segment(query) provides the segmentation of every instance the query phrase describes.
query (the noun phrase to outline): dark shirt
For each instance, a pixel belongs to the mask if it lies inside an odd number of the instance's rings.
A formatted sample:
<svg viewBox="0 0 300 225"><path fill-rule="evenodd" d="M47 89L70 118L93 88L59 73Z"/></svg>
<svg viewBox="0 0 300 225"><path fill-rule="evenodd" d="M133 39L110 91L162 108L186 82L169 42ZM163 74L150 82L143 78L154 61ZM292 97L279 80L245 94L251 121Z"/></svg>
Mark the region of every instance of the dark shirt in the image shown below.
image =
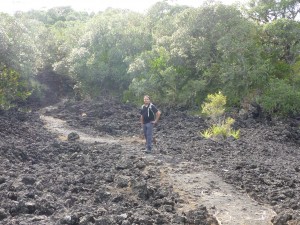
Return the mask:
<svg viewBox="0 0 300 225"><path fill-rule="evenodd" d="M143 105L141 109L140 113L143 117L143 123L145 124L155 120L156 112L157 114L158 110L151 102L148 106Z"/></svg>

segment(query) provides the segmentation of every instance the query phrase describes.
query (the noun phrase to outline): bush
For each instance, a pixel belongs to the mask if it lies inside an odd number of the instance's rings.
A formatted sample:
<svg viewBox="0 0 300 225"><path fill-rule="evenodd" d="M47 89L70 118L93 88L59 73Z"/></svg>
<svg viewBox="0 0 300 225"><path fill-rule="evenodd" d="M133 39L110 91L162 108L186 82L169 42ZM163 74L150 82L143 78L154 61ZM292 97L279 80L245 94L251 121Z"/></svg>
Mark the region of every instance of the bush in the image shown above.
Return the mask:
<svg viewBox="0 0 300 225"><path fill-rule="evenodd" d="M0 108L3 109L7 109L13 106L13 102L17 100L23 100L27 98L30 94L30 92L26 90L25 85L25 83L21 81L19 73L15 71L4 66L3 66L1 67L0 68Z"/></svg>
<svg viewBox="0 0 300 225"><path fill-rule="evenodd" d="M231 127L235 121L234 119L229 117L227 118L224 117L225 108L226 102L226 98L220 91L218 94L210 95L209 94L206 101L202 106L202 113L206 115L212 119L211 125L212 126L203 132L200 132L201 135L206 138L220 137L225 138L231 136L237 139L239 138L239 134L240 134L239 130L235 131Z"/></svg>
<svg viewBox="0 0 300 225"><path fill-rule="evenodd" d="M262 107L264 111L272 115L285 116L289 116L296 115L300 113L300 91L296 89L296 88L289 84L284 80L275 79L270 82L268 87L262 96L260 97L259 102Z"/></svg>
<svg viewBox="0 0 300 225"><path fill-rule="evenodd" d="M219 137L226 138L230 136L231 136L235 139L239 139L240 135L240 131L238 130L233 130L231 127L231 125L236 121L232 118L229 117L225 120L227 121L222 121L222 123L217 125L218 124L214 124L209 128L202 133L200 132L201 135L206 138L210 138Z"/></svg>
<svg viewBox="0 0 300 225"><path fill-rule="evenodd" d="M209 94L207 97L206 102L202 104L202 113L212 119L212 123L221 125L220 124L221 122L221 118L225 112L226 98L220 91L218 94Z"/></svg>

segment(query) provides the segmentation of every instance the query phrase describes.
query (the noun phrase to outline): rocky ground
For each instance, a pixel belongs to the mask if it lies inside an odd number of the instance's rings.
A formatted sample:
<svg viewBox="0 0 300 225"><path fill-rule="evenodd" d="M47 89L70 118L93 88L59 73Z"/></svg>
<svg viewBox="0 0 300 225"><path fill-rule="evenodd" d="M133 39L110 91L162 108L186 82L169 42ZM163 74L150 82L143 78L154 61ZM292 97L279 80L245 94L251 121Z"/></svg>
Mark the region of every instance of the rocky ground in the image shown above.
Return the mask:
<svg viewBox="0 0 300 225"><path fill-rule="evenodd" d="M190 193L193 198L186 198L191 187L190 181L184 181L188 176L200 185L205 180L198 175L205 171L210 178L208 190L220 190L230 184L237 196L248 195L257 205L266 206L274 211L274 215L270 222L277 225L300 224L300 133L299 122L295 119L286 121L272 120L267 121L252 114L242 119L236 118L235 128L240 129L241 135L240 139L206 140L198 134L207 127L204 119L174 110L162 109L162 117L155 130L157 142L154 155L146 155L142 152L143 142L138 138L140 131L138 108L107 99L94 101L67 101L54 107L28 113L12 111L0 112L0 224L120 224L124 225L128 224L226 224L218 218L218 209L227 202L217 201L208 207L203 196ZM58 120L65 122L64 132L59 135L55 126ZM247 224L236 220L227 224ZM240 212L245 211L245 207L239 202ZM258 224L257 221L249 221L249 225Z"/></svg>

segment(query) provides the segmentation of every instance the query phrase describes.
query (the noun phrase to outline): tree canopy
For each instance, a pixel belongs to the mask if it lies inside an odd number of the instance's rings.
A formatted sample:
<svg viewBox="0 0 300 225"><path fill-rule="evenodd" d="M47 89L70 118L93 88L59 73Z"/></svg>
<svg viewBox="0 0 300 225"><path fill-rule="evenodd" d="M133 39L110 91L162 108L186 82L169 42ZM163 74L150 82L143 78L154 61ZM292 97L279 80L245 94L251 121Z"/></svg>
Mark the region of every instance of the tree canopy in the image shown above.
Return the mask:
<svg viewBox="0 0 300 225"><path fill-rule="evenodd" d="M221 91L227 97L227 106L242 107L252 103L260 104L269 114L291 115L300 114L300 105L294 103L300 94L300 42L299 1L291 0L278 1L274 0L250 0L246 6L226 5L216 2L209 2L198 8L174 5L170 5L165 1L158 2L149 9L146 14L111 8L99 13L78 12L69 7L60 7L42 11L19 12L13 16L0 13L0 63L2 70L0 78L5 79L14 87L11 92L1 86L2 99L15 99L10 96L22 94L13 90L25 89L22 100L26 98L29 92L35 95L44 95L46 88L37 77L41 74L57 74L63 80L72 80L74 84L79 84L85 96L95 97L108 95L121 97L124 101L138 102L144 94L148 94L160 104L172 107L196 108L201 106L207 95ZM9 74L17 79L6 79Z"/></svg>

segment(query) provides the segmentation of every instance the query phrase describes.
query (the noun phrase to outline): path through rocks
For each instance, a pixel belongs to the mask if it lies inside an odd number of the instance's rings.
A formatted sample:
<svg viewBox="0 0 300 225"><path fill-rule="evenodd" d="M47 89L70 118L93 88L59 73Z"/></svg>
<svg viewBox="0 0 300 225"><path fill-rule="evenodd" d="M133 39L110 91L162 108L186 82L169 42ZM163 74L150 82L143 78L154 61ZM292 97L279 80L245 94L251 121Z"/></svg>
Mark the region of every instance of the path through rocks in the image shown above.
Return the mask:
<svg viewBox="0 0 300 225"><path fill-rule="evenodd" d="M154 167L161 171L161 182L171 185L175 191L179 194L181 199L179 211L184 212L195 208L199 205L205 205L209 213L215 217L220 225L265 225L272 224L271 219L275 216L275 212L269 207L258 203L253 200L245 193L239 192L232 186L226 183L218 176L212 172L206 170L200 165L190 162L174 162L174 158L165 154L161 154L157 148L153 155L145 155L141 151L137 151L136 145L143 145L141 141L138 137L124 137L118 138L110 136L99 136L91 135L69 126L64 120L55 118L51 116L41 115L41 119L45 122L45 127L55 134L62 141L67 141L68 134L75 131L80 137L77 141L92 143L96 143L119 144L123 145L126 150L125 154L135 154L150 161L149 168Z"/></svg>

